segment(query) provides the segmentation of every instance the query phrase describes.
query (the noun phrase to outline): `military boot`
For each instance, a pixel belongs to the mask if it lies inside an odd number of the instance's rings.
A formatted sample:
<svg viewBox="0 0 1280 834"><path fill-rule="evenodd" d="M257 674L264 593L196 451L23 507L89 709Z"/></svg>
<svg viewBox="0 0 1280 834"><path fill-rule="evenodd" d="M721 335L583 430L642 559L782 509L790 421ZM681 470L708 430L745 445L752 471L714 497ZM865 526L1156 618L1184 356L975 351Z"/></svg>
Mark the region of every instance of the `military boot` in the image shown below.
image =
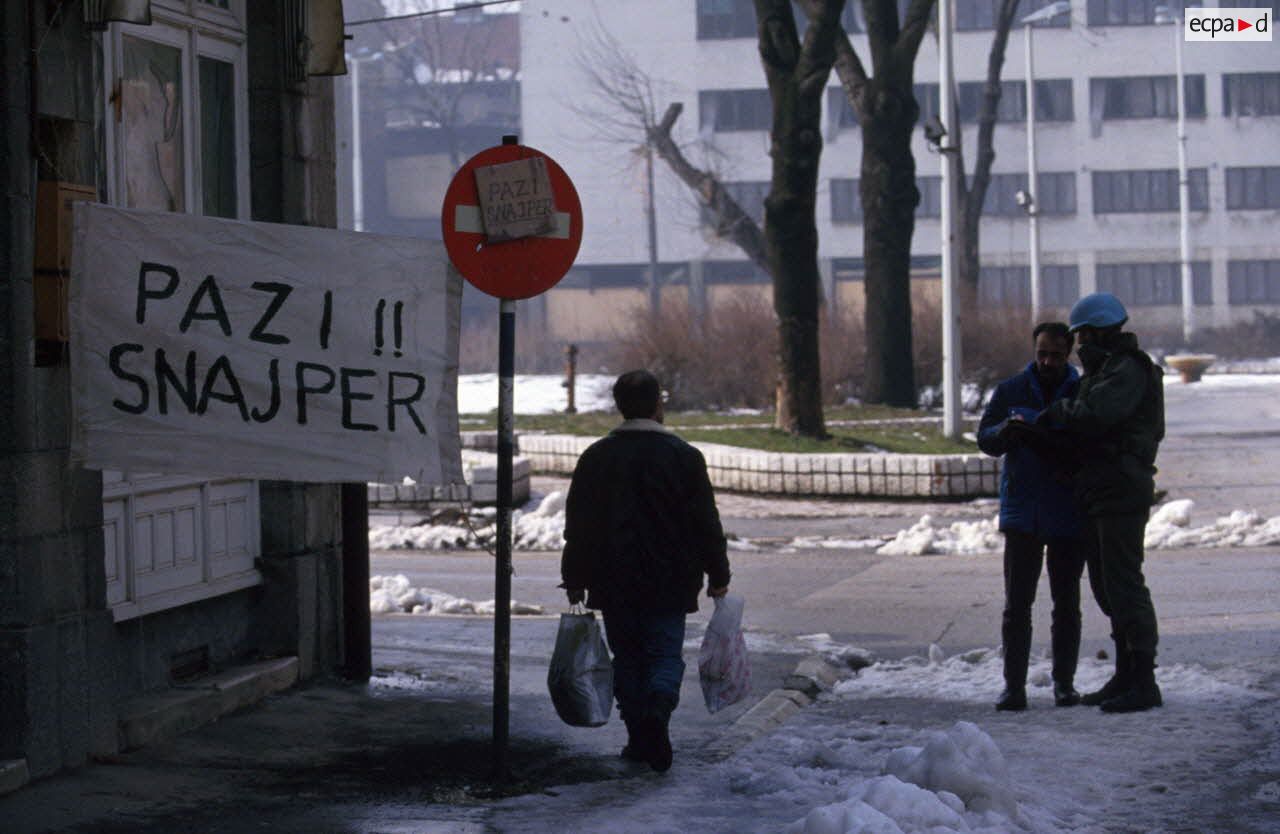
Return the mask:
<svg viewBox="0 0 1280 834"><path fill-rule="evenodd" d="M1101 710L1110 713L1122 713L1142 711L1163 705L1161 692L1154 679L1155 657L1153 653L1145 652L1131 652L1130 657L1131 671L1129 688L1122 693L1101 703Z"/></svg>
<svg viewBox="0 0 1280 834"><path fill-rule="evenodd" d="M1087 706L1099 706L1106 701L1119 695L1128 690L1130 686L1131 676L1129 652L1120 638L1113 638L1115 642L1115 671L1111 679L1106 682L1101 689L1084 695L1080 698L1080 703Z"/></svg>
<svg viewBox="0 0 1280 834"><path fill-rule="evenodd" d="M1006 620L1002 627L1002 636L1004 644L1004 670L1005 688L995 704L995 709L999 711L1021 711L1027 708L1025 687L1031 644L1031 632L1030 623L1013 623Z"/></svg>

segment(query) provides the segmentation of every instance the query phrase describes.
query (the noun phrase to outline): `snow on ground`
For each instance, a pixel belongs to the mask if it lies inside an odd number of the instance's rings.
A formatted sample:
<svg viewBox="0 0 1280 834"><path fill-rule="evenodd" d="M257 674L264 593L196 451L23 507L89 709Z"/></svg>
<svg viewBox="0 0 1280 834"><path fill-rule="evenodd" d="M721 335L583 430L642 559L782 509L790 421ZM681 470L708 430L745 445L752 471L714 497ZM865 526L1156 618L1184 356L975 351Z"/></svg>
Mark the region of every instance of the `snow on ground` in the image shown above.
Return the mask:
<svg viewBox="0 0 1280 834"><path fill-rule="evenodd" d="M910 527L899 531L887 542L880 538L851 538L840 536L799 536L781 545L737 537L729 539L730 550L747 551L779 548L783 551L810 548L841 549L875 549L878 554L887 556L960 555L1001 552L1004 545L997 518L936 524L933 516L926 514ZM1235 510L1207 525L1192 527L1191 522L1194 502L1186 498L1165 503L1153 513L1146 530L1147 549L1167 549L1183 547L1254 547L1280 544L1280 515L1267 519L1252 511ZM370 525L370 548L377 550L399 549L418 550L481 549L492 547L496 532L492 507L473 512L467 525ZM517 550L554 551L563 548L564 492L554 491L541 500L535 509L513 511L513 536Z"/></svg>
<svg viewBox="0 0 1280 834"><path fill-rule="evenodd" d="M1100 834L1107 831L1230 831L1236 828L1197 824L1246 812L1214 807L1224 775L1219 755L1251 748L1248 714L1256 715L1271 696L1248 671L1210 671L1195 665L1162 666L1157 673L1167 703L1164 708L1130 716L1107 716L1094 709L1052 707L1047 658L1035 658L1031 670L1031 710L1018 714L995 714L990 708L1003 683L999 650L982 649L948 658L934 645L925 657L871 664L773 731L754 740L724 761L712 762L676 740L676 765L665 777L639 771L632 777L565 786L500 802L488 824L508 834L569 830L637 834L704 832L816 834ZM1097 685L1110 673L1109 663L1083 657L1078 682L1084 690ZM809 635L816 647L841 648L826 635Z"/></svg>
<svg viewBox="0 0 1280 834"><path fill-rule="evenodd" d="M567 393L562 375L518 375L514 376L513 408L515 413L528 415L563 412L567 406ZM486 414L497 409L498 401L498 374L468 374L458 376L458 410L460 414ZM577 374L575 389L575 407L579 412L598 411L611 411L615 408L611 391L615 376L599 374Z"/></svg>
<svg viewBox="0 0 1280 834"><path fill-rule="evenodd" d="M377 614L402 613L439 615L448 614L476 614L491 615L495 612L496 604L494 600L476 602L427 587L414 587L404 575L383 576L375 575L370 577L370 611ZM511 600L511 613L517 615L534 615L543 613L542 607Z"/></svg>

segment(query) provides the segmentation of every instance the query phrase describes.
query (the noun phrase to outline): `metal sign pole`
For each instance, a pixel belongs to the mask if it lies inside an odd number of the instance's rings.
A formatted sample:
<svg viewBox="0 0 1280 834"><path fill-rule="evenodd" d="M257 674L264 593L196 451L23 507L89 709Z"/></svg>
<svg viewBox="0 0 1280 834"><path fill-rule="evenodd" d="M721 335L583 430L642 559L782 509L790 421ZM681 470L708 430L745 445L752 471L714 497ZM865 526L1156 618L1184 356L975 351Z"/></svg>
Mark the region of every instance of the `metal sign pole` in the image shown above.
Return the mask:
<svg viewBox="0 0 1280 834"><path fill-rule="evenodd" d="M511 628L510 616L512 563L513 401L515 313L515 300L502 299L500 303L497 494L497 536L495 584L493 739L495 776L500 779L505 777L509 727L510 638Z"/></svg>
<svg viewBox="0 0 1280 834"><path fill-rule="evenodd" d="M495 570L494 676L493 719L493 762L494 778L501 780L506 778L509 729L509 700L510 678L512 538L513 450L514 445L513 414L515 319L515 299L501 299L499 310L499 364L496 559ZM503 144L517 144L517 136L503 136Z"/></svg>

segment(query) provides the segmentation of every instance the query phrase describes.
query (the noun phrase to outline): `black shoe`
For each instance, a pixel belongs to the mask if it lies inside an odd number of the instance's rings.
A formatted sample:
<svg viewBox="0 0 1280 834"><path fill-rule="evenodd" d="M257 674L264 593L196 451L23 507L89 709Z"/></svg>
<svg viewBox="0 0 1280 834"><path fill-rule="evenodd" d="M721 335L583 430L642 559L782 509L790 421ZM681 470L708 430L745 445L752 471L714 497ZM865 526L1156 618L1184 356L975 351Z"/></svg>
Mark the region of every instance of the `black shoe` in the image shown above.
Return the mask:
<svg viewBox="0 0 1280 834"><path fill-rule="evenodd" d="M1027 702L1025 689L1006 688L1002 693L995 705L996 711L1024 711L1027 707Z"/></svg>
<svg viewBox="0 0 1280 834"><path fill-rule="evenodd" d="M1128 690L1113 698L1104 701L1100 706L1101 711L1109 713L1122 713L1135 712L1163 706L1162 696L1158 686L1153 683L1149 685L1140 685L1136 684Z"/></svg>
<svg viewBox="0 0 1280 834"><path fill-rule="evenodd" d="M635 762L647 762L647 757L635 741L630 741L622 749L619 756L626 761Z"/></svg>
<svg viewBox="0 0 1280 834"><path fill-rule="evenodd" d="M1054 697L1055 705L1059 707L1068 707L1080 704L1082 700L1081 694L1075 690L1072 684L1054 684Z"/></svg>

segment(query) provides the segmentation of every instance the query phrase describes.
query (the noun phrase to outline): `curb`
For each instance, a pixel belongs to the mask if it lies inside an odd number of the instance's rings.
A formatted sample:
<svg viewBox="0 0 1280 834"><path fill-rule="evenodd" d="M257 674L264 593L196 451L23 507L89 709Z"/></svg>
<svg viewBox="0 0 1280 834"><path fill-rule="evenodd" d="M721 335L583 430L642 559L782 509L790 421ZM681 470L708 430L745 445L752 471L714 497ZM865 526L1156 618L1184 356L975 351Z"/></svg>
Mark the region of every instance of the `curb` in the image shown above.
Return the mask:
<svg viewBox="0 0 1280 834"><path fill-rule="evenodd" d="M25 786L29 780L29 773L26 758L20 759L0 761L0 796L12 793Z"/></svg>
<svg viewBox="0 0 1280 834"><path fill-rule="evenodd" d="M821 692L829 690L840 677L838 669L819 655L811 655L800 661L793 672L785 678L783 686L772 690L750 709L733 722L725 733L707 745L706 750L714 758L720 760L727 758L752 741L775 730L801 709L813 703Z"/></svg>
<svg viewBox="0 0 1280 834"><path fill-rule="evenodd" d="M120 750L129 750L174 737L294 685L298 679L298 658L287 657L233 668L201 680L187 687L172 689L131 699L121 712L118 726Z"/></svg>

